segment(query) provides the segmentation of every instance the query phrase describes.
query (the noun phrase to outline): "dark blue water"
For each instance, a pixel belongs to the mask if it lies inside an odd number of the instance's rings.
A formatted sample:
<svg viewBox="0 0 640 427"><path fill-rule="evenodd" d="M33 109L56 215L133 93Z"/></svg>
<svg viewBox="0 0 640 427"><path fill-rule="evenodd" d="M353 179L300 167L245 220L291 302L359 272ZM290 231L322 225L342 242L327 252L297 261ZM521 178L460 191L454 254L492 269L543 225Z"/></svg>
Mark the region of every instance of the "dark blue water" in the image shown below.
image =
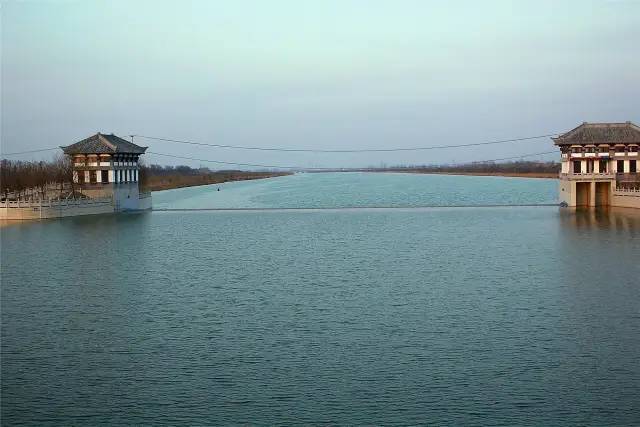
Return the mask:
<svg viewBox="0 0 640 427"><path fill-rule="evenodd" d="M162 212L77 218L10 226L2 229L2 393L2 424L84 424L321 424L576 425L639 425L640 417L640 215L626 211L565 213L554 207L468 208L218 212Z"/></svg>

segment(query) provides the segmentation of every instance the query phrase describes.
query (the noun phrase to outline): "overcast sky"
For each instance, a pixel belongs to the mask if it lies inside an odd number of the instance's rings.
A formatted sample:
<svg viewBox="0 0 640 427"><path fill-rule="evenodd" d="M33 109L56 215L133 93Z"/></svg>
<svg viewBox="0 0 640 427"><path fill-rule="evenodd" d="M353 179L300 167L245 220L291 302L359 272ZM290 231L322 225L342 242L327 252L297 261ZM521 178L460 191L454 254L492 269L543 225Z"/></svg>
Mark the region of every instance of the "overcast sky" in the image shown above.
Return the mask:
<svg viewBox="0 0 640 427"><path fill-rule="evenodd" d="M120 135L139 134L224 144L329 149L407 147L477 142L530 136L569 130L584 121L640 121L640 0L514 1L338 0L174 1L83 1L2 1L2 152L11 152L70 144L98 131ZM154 151L214 160L308 166L354 166L461 162L548 151L553 147L547 139L477 148L398 153L336 154L269 153L175 145L161 142L136 140ZM147 163L200 164L146 155ZM53 153L21 156L25 159L50 157Z"/></svg>

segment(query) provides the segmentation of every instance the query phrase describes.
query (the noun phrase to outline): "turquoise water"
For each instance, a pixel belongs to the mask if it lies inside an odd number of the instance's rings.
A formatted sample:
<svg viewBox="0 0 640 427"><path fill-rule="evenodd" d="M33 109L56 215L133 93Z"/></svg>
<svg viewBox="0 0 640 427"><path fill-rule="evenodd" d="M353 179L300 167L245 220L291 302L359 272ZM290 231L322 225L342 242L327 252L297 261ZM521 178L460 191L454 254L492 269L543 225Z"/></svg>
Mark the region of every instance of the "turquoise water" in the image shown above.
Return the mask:
<svg viewBox="0 0 640 427"><path fill-rule="evenodd" d="M386 173L333 173L311 174L307 173L290 176L256 181L233 182L214 186L193 187L154 193L154 208L163 209L170 208L322 208L391 206L395 207L483 205L536 204L557 203L557 179L536 179Z"/></svg>
<svg viewBox="0 0 640 427"><path fill-rule="evenodd" d="M144 424L149 425L272 424L599 425L637 425L640 421L640 216L627 211L569 213L554 207L493 207L485 208L349 209L274 211L188 211L82 217L9 226L2 229L2 389L2 424ZM426 177L360 174L335 176L314 175L225 185L219 193L210 187L170 191L154 196L156 202L177 208L197 206L194 200L211 201L208 207L231 206L289 206L296 197L314 207L352 205L354 198L369 205L414 200L388 193L389 188L420 188L418 205L430 200L460 201L448 194L439 196ZM522 194L508 196L523 202L552 201L556 182L492 178L444 177L457 187L498 188L502 185L523 188ZM478 194L463 204L502 202L495 194ZM329 197L313 206L320 187Z"/></svg>

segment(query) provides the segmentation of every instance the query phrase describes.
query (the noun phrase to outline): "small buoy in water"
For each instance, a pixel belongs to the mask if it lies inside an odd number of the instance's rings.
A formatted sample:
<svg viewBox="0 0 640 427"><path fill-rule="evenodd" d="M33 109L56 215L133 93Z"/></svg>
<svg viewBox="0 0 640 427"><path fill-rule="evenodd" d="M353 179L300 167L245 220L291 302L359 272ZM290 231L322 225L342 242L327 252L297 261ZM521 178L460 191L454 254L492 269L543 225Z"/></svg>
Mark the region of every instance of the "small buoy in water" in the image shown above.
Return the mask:
<svg viewBox="0 0 640 427"><path fill-rule="evenodd" d="M220 191L220 188L218 186L217 191Z"/></svg>

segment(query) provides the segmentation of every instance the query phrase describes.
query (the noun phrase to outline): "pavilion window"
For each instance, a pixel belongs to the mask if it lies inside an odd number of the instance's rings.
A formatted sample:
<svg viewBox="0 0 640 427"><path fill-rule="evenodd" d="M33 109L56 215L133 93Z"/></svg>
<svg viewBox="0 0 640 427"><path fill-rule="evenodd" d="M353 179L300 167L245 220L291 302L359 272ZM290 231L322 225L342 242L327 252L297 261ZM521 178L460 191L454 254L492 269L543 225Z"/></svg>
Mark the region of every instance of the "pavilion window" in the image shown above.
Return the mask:
<svg viewBox="0 0 640 427"><path fill-rule="evenodd" d="M102 170L101 173L101 182L104 183L108 183L108 170Z"/></svg>
<svg viewBox="0 0 640 427"><path fill-rule="evenodd" d="M600 173L605 173L609 172L607 170L608 161L604 160L600 160L599 165L599 169Z"/></svg>
<svg viewBox="0 0 640 427"><path fill-rule="evenodd" d="M624 161L622 160L618 160L617 163L617 172L620 173L624 173Z"/></svg>
<svg viewBox="0 0 640 427"><path fill-rule="evenodd" d="M629 163L629 172L632 173L637 173L637 161L635 160L631 160Z"/></svg>
<svg viewBox="0 0 640 427"><path fill-rule="evenodd" d="M638 146L629 146L629 152L638 152Z"/></svg>
<svg viewBox="0 0 640 427"><path fill-rule="evenodd" d="M93 170L91 171L90 172L90 183L96 183L97 181L97 171Z"/></svg>
<svg viewBox="0 0 640 427"><path fill-rule="evenodd" d="M615 148L615 152L620 153L624 153L625 151L625 147L623 146L616 146Z"/></svg>
<svg viewBox="0 0 640 427"><path fill-rule="evenodd" d="M581 162L579 161L574 161L573 164L573 173L581 173Z"/></svg>

